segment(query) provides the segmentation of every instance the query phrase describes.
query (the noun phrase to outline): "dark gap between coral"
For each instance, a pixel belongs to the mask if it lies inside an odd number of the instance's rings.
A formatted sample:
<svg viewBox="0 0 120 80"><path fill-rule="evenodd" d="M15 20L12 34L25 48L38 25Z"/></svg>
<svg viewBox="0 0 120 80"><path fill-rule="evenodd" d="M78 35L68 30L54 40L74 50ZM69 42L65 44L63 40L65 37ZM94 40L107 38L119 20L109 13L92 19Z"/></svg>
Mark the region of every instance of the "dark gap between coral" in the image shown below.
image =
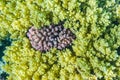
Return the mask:
<svg viewBox="0 0 120 80"><path fill-rule="evenodd" d="M110 20L113 22L110 22L118 26L120 24L118 19L114 19L116 20Z"/></svg>
<svg viewBox="0 0 120 80"><path fill-rule="evenodd" d="M5 78L9 75L7 73L3 72L0 76L0 80L8 80Z"/></svg>
<svg viewBox="0 0 120 80"><path fill-rule="evenodd" d="M117 49L117 54L120 55L120 45Z"/></svg>
<svg viewBox="0 0 120 80"><path fill-rule="evenodd" d="M10 36L9 34L5 39L1 41L0 50L0 61L2 61L4 63L2 59L2 58L4 55L3 51L6 49L6 46L10 46L11 45L11 41ZM1 75L0 73L0 80L6 80L6 77L9 75L5 72L4 71Z"/></svg>
<svg viewBox="0 0 120 80"><path fill-rule="evenodd" d="M85 13L86 15L86 11L88 7L90 7L87 3L83 2L81 2L81 5L79 7L81 12Z"/></svg>
<svg viewBox="0 0 120 80"><path fill-rule="evenodd" d="M2 61L2 56L4 56L4 55L3 51L7 48L4 47L12 45L11 44L11 40L8 35L4 40L1 41L0 52L0 61Z"/></svg>
<svg viewBox="0 0 120 80"><path fill-rule="evenodd" d="M98 7L103 7L104 8L106 4L106 1L104 0L98 0Z"/></svg>
<svg viewBox="0 0 120 80"><path fill-rule="evenodd" d="M90 75L91 74L95 75L94 70L92 68L90 71Z"/></svg>

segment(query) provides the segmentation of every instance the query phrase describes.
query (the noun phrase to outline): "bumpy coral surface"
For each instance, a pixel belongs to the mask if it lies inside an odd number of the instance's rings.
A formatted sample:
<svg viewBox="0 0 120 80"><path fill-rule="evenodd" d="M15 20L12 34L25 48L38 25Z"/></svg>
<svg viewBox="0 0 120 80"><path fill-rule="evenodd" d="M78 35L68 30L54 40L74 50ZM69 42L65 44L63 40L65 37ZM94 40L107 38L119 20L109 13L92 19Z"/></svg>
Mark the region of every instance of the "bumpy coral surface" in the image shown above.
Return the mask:
<svg viewBox="0 0 120 80"><path fill-rule="evenodd" d="M44 27L41 29L36 29L33 27L32 27L28 30L27 35L29 38L31 42L32 47L36 49L37 50L42 51L40 52L45 52L51 50L49 49L54 47L60 50L61 50L71 45L73 40L75 39L75 35L71 32L69 28L68 29L64 28L62 24L59 25L51 25L48 27Z"/></svg>
<svg viewBox="0 0 120 80"><path fill-rule="evenodd" d="M120 0L0 0L0 40L4 40L7 35L10 35L10 40L12 41L11 45L6 47L4 51L4 55L2 59L3 59L5 63L2 68L5 72L9 74L7 77L8 80L120 80L120 48L119 50L120 44ZM72 46L63 50L57 50L56 48L52 48L44 55L43 52L37 51L32 48L29 40L26 36L27 30L31 27L29 26L34 26L38 29L43 28L41 27L45 25L49 26L52 23L57 24L61 21L63 21L66 20L63 26L67 29L68 28L76 35L76 39L72 41Z"/></svg>

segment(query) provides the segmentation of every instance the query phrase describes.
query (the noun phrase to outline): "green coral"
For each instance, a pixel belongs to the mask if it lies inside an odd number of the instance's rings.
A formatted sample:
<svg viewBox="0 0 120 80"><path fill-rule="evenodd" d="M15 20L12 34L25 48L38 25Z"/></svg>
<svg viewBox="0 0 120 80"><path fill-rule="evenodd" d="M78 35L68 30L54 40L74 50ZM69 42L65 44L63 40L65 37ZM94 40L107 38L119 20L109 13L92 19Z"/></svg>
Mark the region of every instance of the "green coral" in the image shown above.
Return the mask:
<svg viewBox="0 0 120 80"><path fill-rule="evenodd" d="M5 49L3 59L5 63L2 69L10 75L6 78L9 80L98 80L96 79L103 80L119 80L120 78L120 54L118 54L118 49L120 46L120 1L118 0L62 0L0 0L0 40L4 39L8 34L12 40L12 44ZM32 48L28 39L26 35L27 30L33 25L38 28L42 27L44 25L48 25L52 23L56 24L64 20L65 20L64 27L69 28L75 33L76 37L71 48L72 49L65 49L61 51L55 49L51 49L49 52L45 53L45 54L38 51L36 51Z"/></svg>

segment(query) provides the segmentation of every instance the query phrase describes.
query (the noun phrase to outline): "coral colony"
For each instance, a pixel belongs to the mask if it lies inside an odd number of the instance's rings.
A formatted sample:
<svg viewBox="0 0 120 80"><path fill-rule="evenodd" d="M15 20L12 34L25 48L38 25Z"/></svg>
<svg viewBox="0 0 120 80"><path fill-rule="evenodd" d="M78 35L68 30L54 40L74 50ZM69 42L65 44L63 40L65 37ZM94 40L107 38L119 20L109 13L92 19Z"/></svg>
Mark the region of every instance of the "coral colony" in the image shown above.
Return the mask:
<svg viewBox="0 0 120 80"><path fill-rule="evenodd" d="M7 74L6 79L9 80L120 80L120 0L0 0L0 36L1 48L0 53L5 53L1 57L5 64L0 65L0 70L4 71ZM6 40L7 35L8 36L11 43L8 45L2 46L4 45L3 40ZM0 80L3 79L3 74L0 74ZM64 26L59 22L64 21ZM49 25L52 23L58 25ZM5 41L5 43L9 42L9 41ZM48 54L44 54L45 51ZM34 25L32 27L29 25ZM66 28L69 27L69 29Z"/></svg>
<svg viewBox="0 0 120 80"><path fill-rule="evenodd" d="M57 49L61 50L71 45L72 42L76 37L72 32L70 29L67 29L62 26L64 25L59 24L61 25L50 25L48 28L47 26L43 27L40 29L36 29L33 27L32 27L28 30L27 35L28 36L30 41L33 48L42 52L44 52L48 51L53 47L57 48Z"/></svg>

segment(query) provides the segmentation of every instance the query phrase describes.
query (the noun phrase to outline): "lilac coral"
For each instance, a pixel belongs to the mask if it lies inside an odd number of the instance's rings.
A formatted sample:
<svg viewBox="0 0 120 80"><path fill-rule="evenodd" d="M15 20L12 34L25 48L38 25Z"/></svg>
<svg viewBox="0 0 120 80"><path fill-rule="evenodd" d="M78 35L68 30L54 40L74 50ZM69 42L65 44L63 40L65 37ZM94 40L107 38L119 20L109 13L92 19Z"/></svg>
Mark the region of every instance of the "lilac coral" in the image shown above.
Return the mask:
<svg viewBox="0 0 120 80"><path fill-rule="evenodd" d="M76 37L72 32L70 29L67 29L62 26L64 25L49 25L51 26L46 27L48 26L43 27L40 29L35 29L34 26L29 29L27 33L27 35L30 41L33 48L42 52L44 52L48 51L52 48L54 47L60 50L61 50L67 47L68 46L70 46L72 42Z"/></svg>

